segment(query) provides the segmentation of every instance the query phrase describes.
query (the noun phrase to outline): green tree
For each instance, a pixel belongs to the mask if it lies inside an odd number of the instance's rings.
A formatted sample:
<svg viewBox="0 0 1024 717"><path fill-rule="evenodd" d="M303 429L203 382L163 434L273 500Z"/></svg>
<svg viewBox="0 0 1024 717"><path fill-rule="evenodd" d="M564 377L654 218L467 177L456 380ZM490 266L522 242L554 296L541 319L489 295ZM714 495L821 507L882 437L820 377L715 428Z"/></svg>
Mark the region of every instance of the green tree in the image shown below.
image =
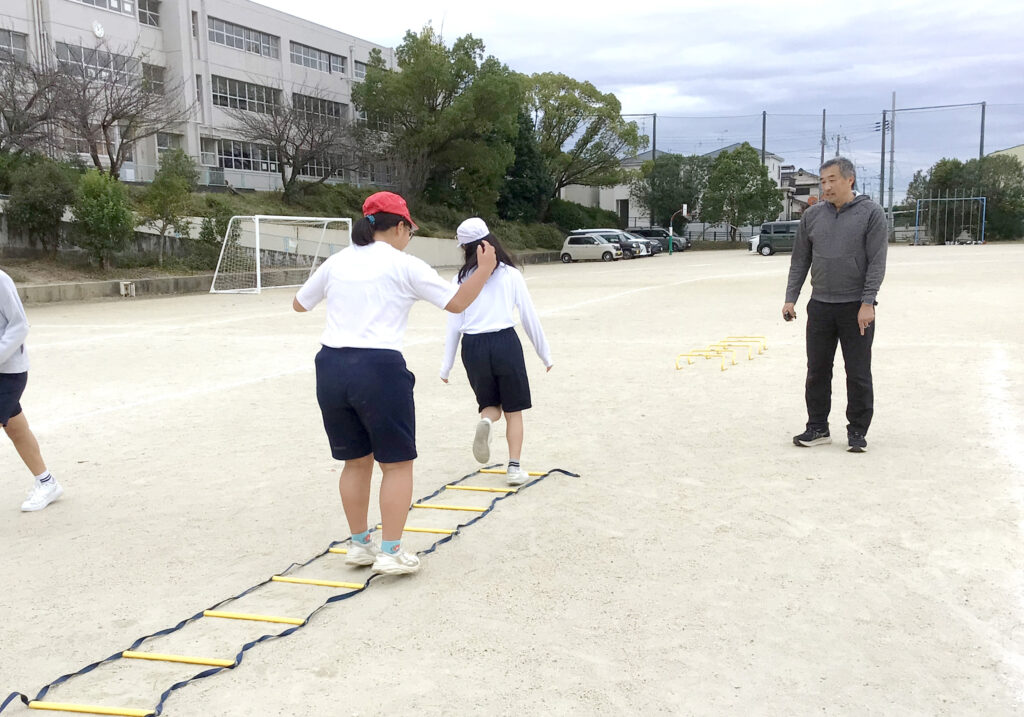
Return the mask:
<svg viewBox="0 0 1024 717"><path fill-rule="evenodd" d="M78 229L73 240L75 244L87 250L104 269L109 269L114 253L124 249L133 235L135 224L135 219L125 187L109 174L102 174L96 170L90 170L81 179L73 210Z"/></svg>
<svg viewBox="0 0 1024 717"><path fill-rule="evenodd" d="M638 133L637 123L625 121L621 116L621 104L614 95L601 93L591 83L578 81L565 75L554 73L540 73L530 77L527 95L528 108L534 116L536 137L547 169L550 182L548 200L558 195L559 190L568 185L613 186L622 180L621 160L625 156L637 153L647 139Z"/></svg>
<svg viewBox="0 0 1024 717"><path fill-rule="evenodd" d="M363 163L382 162L393 168L398 191L414 202L429 186L434 196L470 209L489 203L492 211L503 176L514 158L513 145L517 129L516 110L521 104L522 90L516 76L494 58L484 59L484 44L470 34L456 40L450 49L428 24L419 34L409 31L395 53L399 71L388 70L379 51L372 52L364 81L353 87L353 102L365 117L355 135L364 152Z"/></svg>
<svg viewBox="0 0 1024 717"><path fill-rule="evenodd" d="M1007 155L992 155L963 162L957 159L944 158L935 163L926 173L916 172L908 188L907 194L908 208L916 208L916 200L937 197L982 196L986 198L986 237L1001 239L1015 239L1024 235L1024 166L1017 158ZM964 229L972 230L975 222L979 207L970 203L953 201L947 205L926 202L921 206L920 224L929 228L935 242L940 243L956 239Z"/></svg>
<svg viewBox="0 0 1024 717"><path fill-rule="evenodd" d="M186 239L190 238L190 224L187 218L191 205L191 193L198 184L198 172L193 159L179 148L162 154L160 158L160 166L155 175L154 180L145 190L142 197L142 210L140 218L144 224L151 226L158 232L158 265L163 265L167 233L173 231Z"/></svg>
<svg viewBox="0 0 1024 717"><path fill-rule="evenodd" d="M540 220L545 198L551 196L550 186L551 182L536 137L533 121L526 109L522 107L518 114L518 122L519 130L515 145L515 159L505 178L498 202L498 213L505 220L532 222Z"/></svg>
<svg viewBox="0 0 1024 717"><path fill-rule="evenodd" d="M75 198L75 189L72 172L45 158L21 165L12 175L11 195L6 211L11 229L25 232L31 239L39 241L48 256L55 257L60 241L60 227L65 211Z"/></svg>
<svg viewBox="0 0 1024 717"><path fill-rule="evenodd" d="M709 158L696 155L686 156L665 154L658 156L657 162L647 160L631 181L631 196L644 207L657 225L667 227L674 214L685 205L695 212L707 186L711 162ZM681 230L687 220L677 215L674 228Z"/></svg>
<svg viewBox="0 0 1024 717"><path fill-rule="evenodd" d="M707 188L701 203L700 215L702 220L709 223L727 222L730 226L731 239L735 241L738 226L759 223L776 217L783 210L778 187L768 174L767 167L761 164L757 151L746 142L740 147L731 152L722 152L715 158L710 171Z"/></svg>

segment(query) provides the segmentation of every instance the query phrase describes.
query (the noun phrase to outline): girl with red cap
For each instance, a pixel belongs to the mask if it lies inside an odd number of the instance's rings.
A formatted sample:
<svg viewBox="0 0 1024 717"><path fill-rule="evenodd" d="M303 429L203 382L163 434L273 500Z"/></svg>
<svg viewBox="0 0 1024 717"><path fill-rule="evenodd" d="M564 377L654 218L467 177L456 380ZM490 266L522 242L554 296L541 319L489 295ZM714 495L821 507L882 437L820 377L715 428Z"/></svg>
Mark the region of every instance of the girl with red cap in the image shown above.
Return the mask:
<svg viewBox="0 0 1024 717"><path fill-rule="evenodd" d="M299 290L292 303L295 311L306 312L326 300L327 322L316 359L317 397L333 457L345 462L339 481L339 490L352 537L346 560L349 565L371 566L375 573L406 574L418 571L419 558L400 549L401 538L412 497L415 444L414 375L408 371L401 351L410 308L419 299L456 314L465 310L477 296L496 265L495 250L484 242L477 252L478 272L455 288L425 262L404 252L417 228L402 197L391 192L378 192L365 199L363 215L352 227L352 245L329 257ZM383 474L379 497L382 527L380 548L372 540L367 519L373 463L378 462Z"/></svg>

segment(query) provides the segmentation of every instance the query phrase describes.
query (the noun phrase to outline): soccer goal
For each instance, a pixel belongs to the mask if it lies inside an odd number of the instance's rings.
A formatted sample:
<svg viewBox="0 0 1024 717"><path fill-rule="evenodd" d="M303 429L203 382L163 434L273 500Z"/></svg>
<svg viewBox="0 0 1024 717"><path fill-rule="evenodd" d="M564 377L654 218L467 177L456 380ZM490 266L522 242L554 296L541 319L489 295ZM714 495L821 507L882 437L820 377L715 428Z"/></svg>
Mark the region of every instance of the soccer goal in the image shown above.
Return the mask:
<svg viewBox="0 0 1024 717"><path fill-rule="evenodd" d="M346 218L302 217L260 215L231 217L226 231L211 288L211 293L258 293L265 288L301 286L325 259L351 243L351 220Z"/></svg>

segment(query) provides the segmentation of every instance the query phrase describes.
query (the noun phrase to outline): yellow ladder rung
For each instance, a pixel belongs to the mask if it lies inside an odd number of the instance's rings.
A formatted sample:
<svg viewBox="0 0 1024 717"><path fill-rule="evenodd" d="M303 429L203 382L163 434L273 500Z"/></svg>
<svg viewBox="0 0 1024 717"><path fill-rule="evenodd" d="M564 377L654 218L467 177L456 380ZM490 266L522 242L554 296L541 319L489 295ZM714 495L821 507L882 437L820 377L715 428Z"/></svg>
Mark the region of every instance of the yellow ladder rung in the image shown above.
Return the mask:
<svg viewBox="0 0 1024 717"><path fill-rule="evenodd" d="M149 709L115 708L99 706L39 701L30 701L28 706L31 709L69 712L102 715L110 715L126 717L147 717L154 714L153 710Z"/></svg>
<svg viewBox="0 0 1024 717"><path fill-rule="evenodd" d="M403 532L440 534L446 535L455 534L455 530L431 528L414 527L406 526ZM380 529L383 527L378 524L375 529Z"/></svg>
<svg viewBox="0 0 1024 717"><path fill-rule="evenodd" d="M503 475L507 474L507 469L480 469L479 472L485 474L499 474ZM527 473L528 476L535 477L546 475L545 473L541 472L531 472L533 471Z"/></svg>
<svg viewBox="0 0 1024 717"><path fill-rule="evenodd" d="M470 491L491 492L498 493L512 493L517 492L518 488L504 488L490 487L474 486L452 485L447 485L446 488L450 489Z"/></svg>
<svg viewBox="0 0 1024 717"><path fill-rule="evenodd" d="M233 660L228 660L212 658L206 658L131 651L124 651L121 656L125 658L149 660L220 667L230 667L236 664Z"/></svg>
<svg viewBox="0 0 1024 717"><path fill-rule="evenodd" d="M349 551L345 548L329 548L329 553L338 554L347 554L348 552Z"/></svg>
<svg viewBox="0 0 1024 717"><path fill-rule="evenodd" d="M365 584L342 582L324 580L297 578L277 575L272 577L272 581L294 584L308 585L341 588L349 588L355 590L360 590L364 588Z"/></svg>
<svg viewBox="0 0 1024 717"><path fill-rule="evenodd" d="M484 512L488 509L479 507L459 506L417 503L413 504L413 508L446 510L457 511L480 512Z"/></svg>
<svg viewBox="0 0 1024 717"><path fill-rule="evenodd" d="M302 625L305 620L297 618L281 617L253 614L227 612L210 610L206 610L203 617L256 621L296 625Z"/></svg>

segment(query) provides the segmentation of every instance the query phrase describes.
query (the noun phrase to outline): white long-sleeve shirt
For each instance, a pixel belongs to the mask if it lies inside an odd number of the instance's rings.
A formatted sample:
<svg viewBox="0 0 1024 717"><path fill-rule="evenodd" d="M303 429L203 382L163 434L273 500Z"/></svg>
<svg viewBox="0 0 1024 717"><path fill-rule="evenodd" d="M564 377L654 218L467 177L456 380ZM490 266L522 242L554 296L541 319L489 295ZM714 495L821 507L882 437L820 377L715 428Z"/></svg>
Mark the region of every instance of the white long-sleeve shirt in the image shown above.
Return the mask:
<svg viewBox="0 0 1024 717"><path fill-rule="evenodd" d="M13 374L26 372L29 368L29 360L24 344L29 328L24 309L13 280L4 272L0 270L0 373Z"/></svg>
<svg viewBox="0 0 1024 717"><path fill-rule="evenodd" d="M524 330L532 343L537 354L546 367L552 366L550 349L528 291L525 280L519 270L501 263L488 279L476 300L463 313L449 315L444 352L440 374L441 378L447 380L454 363L460 339L462 334L476 334L496 332L514 326L516 322L514 311L518 309ZM452 282L459 283L457 275Z"/></svg>

